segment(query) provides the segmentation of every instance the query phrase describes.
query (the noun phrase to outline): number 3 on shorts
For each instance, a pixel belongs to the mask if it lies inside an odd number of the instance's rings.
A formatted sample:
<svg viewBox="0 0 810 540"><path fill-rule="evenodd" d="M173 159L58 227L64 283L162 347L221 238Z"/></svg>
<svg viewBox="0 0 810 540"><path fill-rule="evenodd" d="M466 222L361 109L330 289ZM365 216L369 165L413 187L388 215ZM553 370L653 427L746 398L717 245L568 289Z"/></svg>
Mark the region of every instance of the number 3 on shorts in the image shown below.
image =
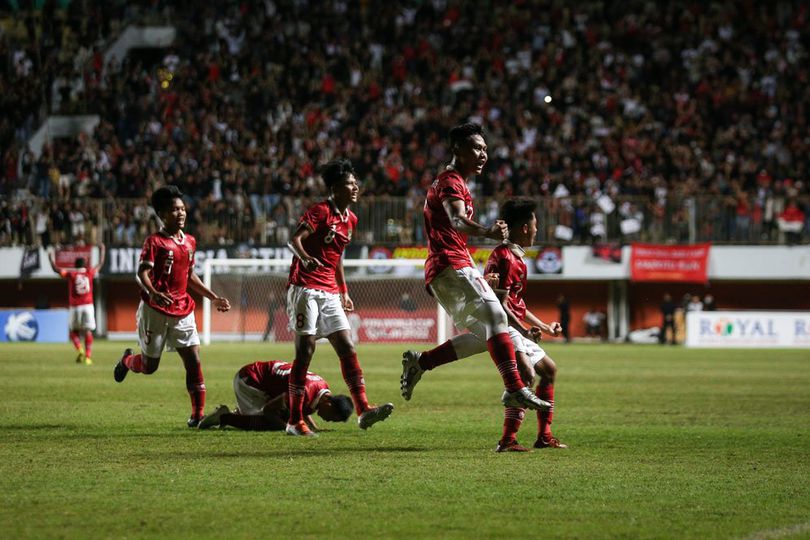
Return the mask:
<svg viewBox="0 0 810 540"><path fill-rule="evenodd" d="M300 313L296 315L296 328L300 329L304 327L305 321L305 317L303 313Z"/></svg>

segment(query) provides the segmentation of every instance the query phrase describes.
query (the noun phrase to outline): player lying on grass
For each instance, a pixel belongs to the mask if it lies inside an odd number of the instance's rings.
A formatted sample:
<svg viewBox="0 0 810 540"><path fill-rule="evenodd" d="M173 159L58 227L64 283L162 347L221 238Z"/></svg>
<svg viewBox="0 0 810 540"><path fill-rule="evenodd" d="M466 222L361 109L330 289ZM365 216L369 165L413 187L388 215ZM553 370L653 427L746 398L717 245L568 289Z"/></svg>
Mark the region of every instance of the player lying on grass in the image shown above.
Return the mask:
<svg viewBox="0 0 810 540"><path fill-rule="evenodd" d="M126 349L114 370L114 381L121 383L129 371L148 375L157 371L164 346L176 350L182 359L186 373L186 385L191 401L192 411L187 423L189 427L196 427L203 415L206 391L199 357L200 345L194 314L195 303L187 288L211 300L218 311L226 312L231 308L228 299L219 296L205 286L194 272L195 237L184 233L186 210L181 193L175 185L158 188L152 195L151 204L164 226L145 240L136 277L141 289L141 301L136 314L140 354L133 354L132 349Z"/></svg>
<svg viewBox="0 0 810 540"><path fill-rule="evenodd" d="M485 271L486 278L497 294L503 298L503 306L510 320L509 334L516 352L518 369L524 382L531 386L535 373L541 378L535 393L539 398L553 405L556 364L537 343L543 332L557 337L561 332L560 324L556 322L547 325L527 309L523 296L527 281L527 272L524 260L524 248L533 244L537 229L536 206L532 200L509 200L502 209L502 217L509 227L509 240L495 248L490 256ZM453 361L486 351L486 344L472 334L462 334L429 351L422 352L408 351L403 355L403 372L401 378L401 391L404 398L409 401L415 386L425 371ZM495 450L499 452L528 450L517 442L516 434L524 418L524 407L506 407L502 437ZM553 410L538 410L538 436L534 448L566 448L551 432Z"/></svg>
<svg viewBox="0 0 810 540"><path fill-rule="evenodd" d="M289 379L290 413L286 428L287 435L306 436L314 434L305 423L303 410L306 376L319 337L326 337L338 355L344 380L351 394L360 429L367 429L377 422L384 420L393 412L393 404L389 403L376 407L368 403L363 374L351 336L351 330L345 311L352 311L354 307L345 281L342 258L345 247L350 242L357 225L357 217L348 207L358 199L359 187L351 163L344 159L335 159L324 167L322 176L330 195L327 199L311 206L303 215L289 245L294 254L290 269L287 294L287 309L290 327L295 331L295 357Z"/></svg>
<svg viewBox="0 0 810 540"><path fill-rule="evenodd" d="M467 247L467 235L504 240L508 233L507 224L498 219L489 229L473 220L474 212L473 200L466 182L471 176L480 175L487 161L487 147L481 126L474 123L465 123L450 130L450 149L454 159L437 177L427 192L423 213L428 244L428 257L425 263L425 279L428 290L450 315L459 330L467 330L485 345L502 378L505 389L501 399L505 406L549 410L552 404L537 398L522 380L517 368L514 346L509 336L507 316L498 298L473 263Z"/></svg>
<svg viewBox="0 0 810 540"><path fill-rule="evenodd" d="M276 360L257 362L243 366L236 374L232 381L238 409L232 413L226 405L221 405L212 413L204 417L197 427L201 429L229 426L245 430L264 431L284 431L289 415L287 391L292 364ZM348 396L331 394L328 384L323 378L312 372L307 371L302 412L309 429L314 432L320 431L311 416L315 412L325 421L344 422L351 416L353 408L352 400Z"/></svg>

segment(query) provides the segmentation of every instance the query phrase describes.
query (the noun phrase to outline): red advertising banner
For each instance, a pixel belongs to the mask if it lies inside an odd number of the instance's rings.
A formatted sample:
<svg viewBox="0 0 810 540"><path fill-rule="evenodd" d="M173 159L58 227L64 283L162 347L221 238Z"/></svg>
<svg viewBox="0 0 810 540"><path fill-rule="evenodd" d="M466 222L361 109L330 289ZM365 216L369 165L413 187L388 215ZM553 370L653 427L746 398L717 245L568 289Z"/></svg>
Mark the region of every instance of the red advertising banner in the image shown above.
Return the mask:
<svg viewBox="0 0 810 540"><path fill-rule="evenodd" d="M684 246L656 245L633 243L631 250L631 281L707 283L708 279L708 257L711 244L707 243Z"/></svg>
<svg viewBox="0 0 810 540"><path fill-rule="evenodd" d="M66 246L68 247L63 247L56 251L55 260L57 267L62 268L71 268L75 267L75 262L77 258L84 258L87 266L91 266L92 260L92 246Z"/></svg>

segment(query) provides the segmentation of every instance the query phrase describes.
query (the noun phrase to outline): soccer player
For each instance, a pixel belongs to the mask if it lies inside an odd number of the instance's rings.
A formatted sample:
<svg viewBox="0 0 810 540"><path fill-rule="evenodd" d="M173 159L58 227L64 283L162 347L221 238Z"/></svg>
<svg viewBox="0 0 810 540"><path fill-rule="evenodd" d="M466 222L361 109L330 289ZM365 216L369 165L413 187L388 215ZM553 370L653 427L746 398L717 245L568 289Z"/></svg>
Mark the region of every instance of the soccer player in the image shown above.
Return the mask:
<svg viewBox="0 0 810 540"><path fill-rule="evenodd" d="M547 325L528 309L523 298L527 280L527 270L523 257L525 253L524 248L532 245L537 231L536 204L531 200L519 199L507 201L502 210L502 216L509 229L509 240L494 249L488 260L485 272L487 280L503 297L503 307L510 321L509 334L517 355L517 364L522 380L528 385L532 384L535 373L541 378L536 390L537 397L553 405L556 364L537 344L543 332L556 336L561 334L561 326L557 321ZM407 351L404 356L414 368L402 374L401 387L403 397L409 401L415 386L424 372L444 364L486 351L486 345L473 334L463 334L455 337L436 349L422 353ZM503 434L496 448L498 452L528 451L517 442L516 435L524 417L524 409L520 407L506 407ZM538 410L538 437L534 448L567 448L551 432L553 410Z"/></svg>
<svg viewBox="0 0 810 540"><path fill-rule="evenodd" d="M195 302L188 292L188 289L210 299L218 311L225 312L230 309L229 300L216 294L205 286L193 270L196 242L194 237L183 232L187 211L180 191L176 186L170 185L156 189L151 198L152 206L163 224L163 228L145 240L136 277L141 289L141 301L136 314L140 354L133 354L132 349L127 349L113 371L115 381L121 383L129 371L148 375L157 371L164 347L176 349L182 360L186 371L186 385L191 399L192 411L187 423L188 427L196 427L203 416L206 392L199 354L200 344L194 313Z"/></svg>
<svg viewBox="0 0 810 540"><path fill-rule="evenodd" d="M77 351L76 363L92 364L92 358L93 332L96 328L93 298L93 280L103 266L106 252L103 242L99 247L100 256L98 265L89 267L84 257L78 257L75 261L75 269L71 270L63 268L59 268L56 264L54 252L49 252L49 261L52 269L68 282L69 306L69 321L70 338ZM82 347L80 333L84 333L84 347Z"/></svg>
<svg viewBox="0 0 810 540"><path fill-rule="evenodd" d="M325 165L322 175L327 188L331 194L327 199L312 206L305 212L289 244L294 256L290 270L287 294L287 309L291 327L295 332L295 358L289 380L290 416L285 430L288 434L296 436L314 435L304 419L303 407L305 398L307 373L318 337L327 337L338 356L343 377L350 391L361 429L366 429L389 416L393 410L393 404L387 403L378 407L371 406L367 400L362 370L358 361L345 311L352 311L354 307L348 292L343 270L342 255L356 228L357 218L348 206L357 200L359 189L351 163L344 159L336 159Z"/></svg>
<svg viewBox="0 0 810 540"><path fill-rule="evenodd" d="M205 416L199 424L198 429L206 429L216 426L230 426L246 430L265 431L271 430L276 431L285 430L287 420L289 416L287 391L292 364L280 361L261 361L243 366L236 374L233 380L233 387L239 409L232 413L226 405L221 405L212 413ZM307 372L303 408L304 420L312 431L317 432L318 428L311 416L315 411L323 420L346 422L353 412L353 404L348 396L332 395L326 381L315 373Z"/></svg>
<svg viewBox="0 0 810 540"><path fill-rule="evenodd" d="M481 126L472 122L455 126L450 132L450 143L453 159L445 171L441 172L428 190L423 211L429 251L425 266L425 279L429 291L452 317L457 328L470 331L475 337L484 342L502 377L506 389L502 397L503 404L508 407L527 407L533 409L551 409L551 404L536 397L522 380L517 369L514 347L509 337L507 316L498 298L475 266L467 249L467 236L471 235L503 241L508 236L508 228L504 221L498 220L488 228L472 220L474 212L472 197L466 185L467 178L481 173L487 161L487 147ZM421 373L417 355L405 353L403 357L403 369L402 380L411 380ZM456 356L451 345L446 343L429 352L434 356L450 359Z"/></svg>

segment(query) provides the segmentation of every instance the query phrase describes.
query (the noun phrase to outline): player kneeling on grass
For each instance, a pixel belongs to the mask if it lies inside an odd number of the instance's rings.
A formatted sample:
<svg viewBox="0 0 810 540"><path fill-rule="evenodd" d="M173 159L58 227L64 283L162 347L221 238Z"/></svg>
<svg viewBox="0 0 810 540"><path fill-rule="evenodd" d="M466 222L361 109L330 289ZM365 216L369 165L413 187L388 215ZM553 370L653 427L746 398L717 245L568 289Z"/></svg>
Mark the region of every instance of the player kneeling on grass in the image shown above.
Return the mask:
<svg viewBox="0 0 810 540"><path fill-rule="evenodd" d="M226 405L221 405L212 413L204 417L197 427L200 429L230 426L244 430L265 431L280 431L285 430L289 413L287 392L292 364L280 361L263 361L243 366L234 377L233 386L238 408L232 413ZM325 421L346 422L353 412L353 404L348 396L331 394L328 384L323 378L313 372L307 372L302 410L306 424L314 432L320 431L311 416L315 412Z"/></svg>
<svg viewBox="0 0 810 540"><path fill-rule="evenodd" d="M288 435L305 436L313 434L304 420L303 407L307 371L313 355L317 338L326 337L338 355L344 380L350 391L358 418L359 428L365 429L387 418L394 409L390 402L376 408L368 403L363 375L351 337L350 328L345 312L355 309L346 285L342 261L343 252L357 226L357 217L348 207L357 200L359 189L351 163L344 159L336 159L327 164L323 171L323 179L331 195L328 199L311 206L303 215L289 245L294 254L290 270L287 294L287 306L290 328L295 331L295 357L289 379L290 414L286 429Z"/></svg>
<svg viewBox="0 0 810 540"><path fill-rule="evenodd" d="M532 385L535 373L541 378L536 390L537 397L553 405L556 364L537 343L543 333L559 336L562 328L557 321L547 325L527 309L523 296L527 281L527 269L523 259L524 248L532 245L537 231L536 206L533 201L520 199L507 201L502 210L502 217L509 229L508 240L494 249L487 263L485 273L488 283L503 300L503 307L509 318L509 335L515 350L518 370L525 384ZM422 352L408 351L403 354L403 372L401 378L401 391L404 399L409 400L415 386L425 371L453 361L487 351L486 343L472 333L458 335L433 350ZM510 406L505 409L503 435L496 448L497 452L529 450L517 443L516 434L524 418L525 408ZM537 410L538 424L538 436L534 448L567 448L551 432L553 410Z"/></svg>
<svg viewBox="0 0 810 540"><path fill-rule="evenodd" d="M160 187L152 195L151 204L164 225L160 231L149 236L144 244L136 277L141 288L141 300L136 315L140 355L127 348L114 370L115 381L121 383L129 371L150 375L157 370L164 347L176 349L182 360L186 371L186 385L191 400L192 412L187 424L195 428L203 416L206 391L199 358L200 344L194 314L195 301L188 293L189 289L211 300L218 311L226 312L231 308L228 299L219 296L205 286L194 272L195 238L183 232L186 216L186 210L180 190L174 185Z"/></svg>

